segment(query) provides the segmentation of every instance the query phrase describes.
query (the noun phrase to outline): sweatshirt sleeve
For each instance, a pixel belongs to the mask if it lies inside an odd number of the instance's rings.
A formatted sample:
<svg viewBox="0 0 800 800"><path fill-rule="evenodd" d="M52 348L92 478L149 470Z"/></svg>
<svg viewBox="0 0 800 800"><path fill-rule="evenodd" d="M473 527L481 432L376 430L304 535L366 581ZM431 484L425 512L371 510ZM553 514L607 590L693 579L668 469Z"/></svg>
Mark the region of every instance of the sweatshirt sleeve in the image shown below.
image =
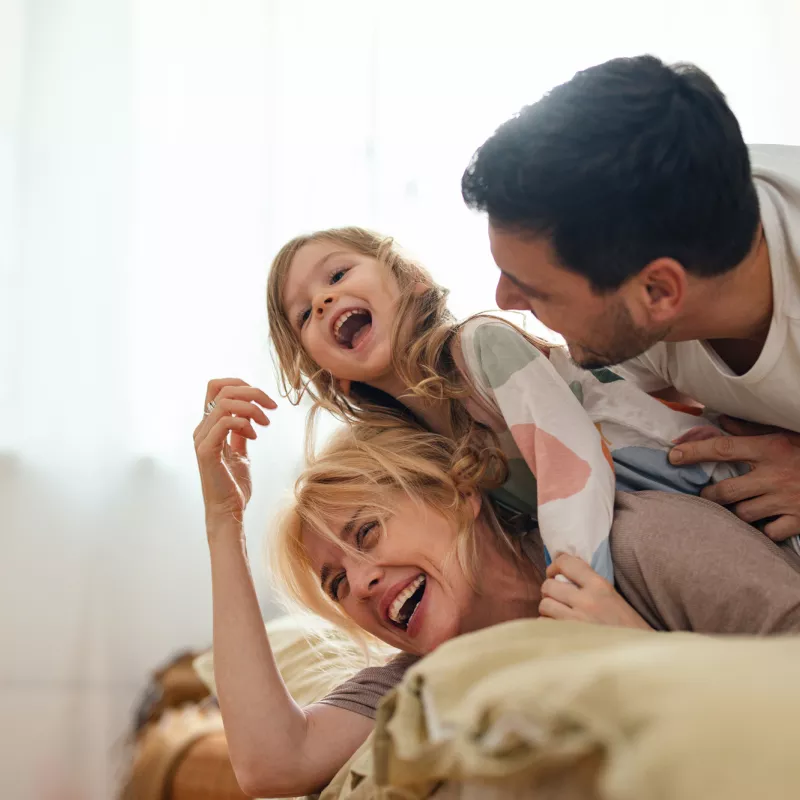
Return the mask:
<svg viewBox="0 0 800 800"><path fill-rule="evenodd" d="M476 388L499 412L537 483L537 515L542 539L551 557L560 552L567 552L582 558L607 580L614 580L608 538L612 520L615 482L611 457L599 433L567 383L560 377L543 352L511 325L498 321L476 320L462 335L462 349L469 376Z"/></svg>

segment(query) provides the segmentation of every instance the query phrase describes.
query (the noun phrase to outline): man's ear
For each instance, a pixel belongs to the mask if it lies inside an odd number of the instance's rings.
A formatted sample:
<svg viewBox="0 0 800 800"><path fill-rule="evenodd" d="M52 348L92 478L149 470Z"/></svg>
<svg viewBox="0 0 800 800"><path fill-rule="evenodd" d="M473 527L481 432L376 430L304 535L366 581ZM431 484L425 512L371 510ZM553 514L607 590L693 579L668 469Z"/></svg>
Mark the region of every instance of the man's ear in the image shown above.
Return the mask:
<svg viewBox="0 0 800 800"><path fill-rule="evenodd" d="M686 299L688 288L688 276L683 266L676 260L669 258L659 258L646 265L642 271L631 280L626 290L628 302L634 307L637 321L661 326L671 324L679 314Z"/></svg>

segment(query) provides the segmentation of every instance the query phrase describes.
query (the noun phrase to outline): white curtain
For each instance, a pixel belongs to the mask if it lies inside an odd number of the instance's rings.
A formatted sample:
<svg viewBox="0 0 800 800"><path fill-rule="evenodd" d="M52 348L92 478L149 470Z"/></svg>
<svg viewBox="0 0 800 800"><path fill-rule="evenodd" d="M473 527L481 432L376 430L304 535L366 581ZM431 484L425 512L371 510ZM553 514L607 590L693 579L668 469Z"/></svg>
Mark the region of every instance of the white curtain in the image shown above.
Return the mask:
<svg viewBox="0 0 800 800"><path fill-rule="evenodd" d="M461 208L459 177L473 149L507 116L580 68L613 56L653 52L669 60L695 60L725 89L749 140L800 144L800 114L794 97L800 59L793 45L800 14L794 1L679 0L665 5L626 0L602 2L368 2L317 0L0 0L0 719L0 796L4 798L110 798L115 780L115 751L148 670L176 649L210 642L210 589L201 505L191 443L208 378L235 374L275 392L266 334L263 287L270 257L285 239L302 230L350 222L385 229L424 259L441 282L452 288L452 306L459 315L492 307L495 277L482 222ZM252 553L257 554L270 517L300 466L304 411L282 405L254 448L255 496L248 521ZM268 614L269 590L257 569Z"/></svg>

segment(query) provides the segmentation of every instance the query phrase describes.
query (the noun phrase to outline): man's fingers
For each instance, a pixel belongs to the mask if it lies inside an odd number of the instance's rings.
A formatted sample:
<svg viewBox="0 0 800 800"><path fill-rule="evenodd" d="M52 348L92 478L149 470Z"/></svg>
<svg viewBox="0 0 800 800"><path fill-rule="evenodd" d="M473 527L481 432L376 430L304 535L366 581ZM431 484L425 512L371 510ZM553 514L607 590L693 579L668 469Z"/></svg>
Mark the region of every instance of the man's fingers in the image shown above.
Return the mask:
<svg viewBox="0 0 800 800"><path fill-rule="evenodd" d="M737 516L744 521L750 523L754 523L780 513L781 505L780 499L773 495L768 494L752 498L736 504L732 509Z"/></svg>
<svg viewBox="0 0 800 800"><path fill-rule="evenodd" d="M800 517L788 515L784 515L774 521L769 523L764 527L764 531L767 536L774 541L779 542L786 540L792 536L800 533Z"/></svg>
<svg viewBox="0 0 800 800"><path fill-rule="evenodd" d="M747 421L724 415L720 417L719 423L723 430L735 436L752 436L765 435L780 432L780 429L775 427Z"/></svg>
<svg viewBox="0 0 800 800"><path fill-rule="evenodd" d="M706 486L700 494L703 498L722 505L730 505L745 500L758 497L771 491L775 485L775 481L767 475L763 475L760 468L745 475L724 480L718 483Z"/></svg>
<svg viewBox="0 0 800 800"><path fill-rule="evenodd" d="M716 438L693 442L687 442L673 448L669 454L669 461L674 465L688 465L706 462L730 462L734 461L753 462L760 460L764 455L767 437L743 437L721 436Z"/></svg>

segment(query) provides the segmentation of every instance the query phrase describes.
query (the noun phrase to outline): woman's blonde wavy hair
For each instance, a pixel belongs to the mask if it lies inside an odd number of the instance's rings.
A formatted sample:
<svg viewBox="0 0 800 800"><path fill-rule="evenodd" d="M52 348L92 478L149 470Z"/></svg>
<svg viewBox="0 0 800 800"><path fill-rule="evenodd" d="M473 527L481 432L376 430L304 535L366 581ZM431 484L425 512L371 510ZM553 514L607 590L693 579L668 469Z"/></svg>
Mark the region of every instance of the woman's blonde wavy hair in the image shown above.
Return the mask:
<svg viewBox="0 0 800 800"><path fill-rule="evenodd" d="M318 576L312 568L303 538L304 532L311 530L345 548L338 531L331 528L331 520L349 519L354 512L358 512L356 523L374 520L384 521L392 514L398 498L405 496L455 521L458 533L453 554L473 586L476 567L475 517L469 499L470 493L479 492L483 498L480 515L494 535L499 546L508 548L509 555L516 558L518 550L500 523L485 492L502 485L506 477L506 463L499 453L490 456L471 447L458 446L448 438L410 426L398 419L373 426L368 423L346 426L335 434L319 454L314 456L295 484L292 504L283 515L268 541L271 571L289 607L314 613L342 629L360 644L373 642L321 588Z"/></svg>

